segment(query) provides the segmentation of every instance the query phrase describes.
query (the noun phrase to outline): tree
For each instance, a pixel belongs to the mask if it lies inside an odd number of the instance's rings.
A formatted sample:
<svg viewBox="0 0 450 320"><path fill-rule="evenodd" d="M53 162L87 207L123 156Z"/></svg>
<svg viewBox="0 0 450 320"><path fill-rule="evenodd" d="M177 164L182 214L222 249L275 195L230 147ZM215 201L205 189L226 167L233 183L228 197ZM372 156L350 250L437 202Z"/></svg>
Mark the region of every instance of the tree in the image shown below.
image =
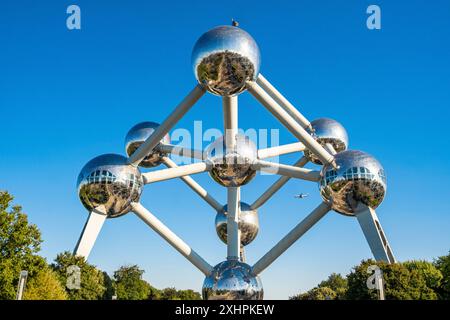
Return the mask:
<svg viewBox="0 0 450 320"><path fill-rule="evenodd" d="M29 224L28 219L26 214L22 213L22 208L18 205L10 207L14 198L6 191L0 191L0 299L15 299L19 276L21 270L27 270L30 281L37 273L47 265L44 259L36 254L40 251L40 246L42 242L39 229L34 224Z"/></svg>
<svg viewBox="0 0 450 320"><path fill-rule="evenodd" d="M340 274L332 273L327 279L323 281L316 287L310 290L305 293L301 293L288 298L291 300L340 300L345 299L345 295L348 287L347 283L347 279L341 276Z"/></svg>
<svg viewBox="0 0 450 320"><path fill-rule="evenodd" d="M328 287L322 286L324 287L316 287L310 290L305 293L301 293L297 295L290 297L289 296L289 300L335 300L337 296L336 292L332 289Z"/></svg>
<svg viewBox="0 0 450 320"><path fill-rule="evenodd" d="M425 280L427 287L433 289L433 291L438 290L441 285L441 283L443 276L440 270L432 263L428 262L424 260L415 260L403 262L403 265L407 268L412 272L417 271Z"/></svg>
<svg viewBox="0 0 450 320"><path fill-rule="evenodd" d="M186 289L188 290L178 290L177 293L177 297L181 300L201 300L202 298L199 292L197 292L191 289Z"/></svg>
<svg viewBox="0 0 450 320"><path fill-rule="evenodd" d="M169 287L158 291L156 295L154 293L150 298L153 300L200 300L202 299L200 293L190 289L184 290L177 290L177 289L173 287Z"/></svg>
<svg viewBox="0 0 450 320"><path fill-rule="evenodd" d="M142 279L144 271L140 269L136 264L131 266L121 266L118 270L114 272L114 286L117 298L121 300L141 300L148 299L150 295L151 291L151 287L149 283Z"/></svg>
<svg viewBox="0 0 450 320"><path fill-rule="evenodd" d="M85 261L84 257L75 256L67 251L57 255L56 259L52 265L52 269L58 274L59 279L67 292L69 299L74 300L99 300L105 298L105 294L107 291L105 284L105 278L103 272ZM72 289L67 287L68 279L71 275L68 269L71 266L76 266L80 268L80 289Z"/></svg>
<svg viewBox="0 0 450 320"><path fill-rule="evenodd" d="M434 265L436 266L443 276L440 286L437 290L440 298L450 300L450 250L448 255L439 257L434 261Z"/></svg>
<svg viewBox="0 0 450 320"><path fill-rule="evenodd" d="M374 289L368 289L367 284L367 280L370 275L367 270L370 265L377 265L382 271L384 281L385 297L388 300L423 300L436 299L437 297L435 292L427 286L426 280L418 270L410 270L404 265L400 263L389 264L384 262L376 262L372 260L366 260L357 265L347 277L348 281L348 288L346 298L356 300L377 300L377 291Z"/></svg>
<svg viewBox="0 0 450 320"><path fill-rule="evenodd" d="M108 274L107 272L103 272L105 291L103 297L103 299L107 300L111 300L114 295L115 292L113 280L111 278Z"/></svg>
<svg viewBox="0 0 450 320"><path fill-rule="evenodd" d="M27 283L25 291L23 297L24 300L67 300L67 295L56 273L48 267L46 267L38 272L35 277L30 279Z"/></svg>
<svg viewBox="0 0 450 320"><path fill-rule="evenodd" d="M345 299L345 295L347 291L348 287L348 283L346 278L344 278L341 274L333 273L328 277L328 279L321 282L318 286L318 288L325 288L323 287L329 288L335 292L335 299L340 300Z"/></svg>

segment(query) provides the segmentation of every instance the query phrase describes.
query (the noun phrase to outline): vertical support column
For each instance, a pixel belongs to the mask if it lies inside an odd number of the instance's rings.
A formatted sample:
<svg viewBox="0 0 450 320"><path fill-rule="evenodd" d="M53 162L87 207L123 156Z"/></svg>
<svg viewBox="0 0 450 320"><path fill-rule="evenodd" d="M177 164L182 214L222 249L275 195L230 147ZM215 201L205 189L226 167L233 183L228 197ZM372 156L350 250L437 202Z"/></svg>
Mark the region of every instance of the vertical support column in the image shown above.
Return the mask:
<svg viewBox="0 0 450 320"><path fill-rule="evenodd" d="M227 190L227 226L227 260L239 260L240 256L240 244L239 219L239 213L240 209L239 200L240 187L228 187Z"/></svg>
<svg viewBox="0 0 450 320"><path fill-rule="evenodd" d="M239 228L240 194L240 187L227 187L227 205L228 209L227 216L227 260L239 260L240 256L240 235ZM222 98L223 100L224 126L225 134L226 154L231 150L235 150L236 144L236 135L238 132L238 100L237 96L226 96Z"/></svg>
<svg viewBox="0 0 450 320"><path fill-rule="evenodd" d="M23 295L25 288L28 275L28 271L26 270L22 270L20 273L19 277L18 288L16 296L16 300L22 300Z"/></svg>
<svg viewBox="0 0 450 320"><path fill-rule="evenodd" d="M361 204L357 214L356 212L356 216L374 257L378 261L384 261L390 263L395 263L396 260L383 230L376 214L375 210Z"/></svg>
<svg viewBox="0 0 450 320"><path fill-rule="evenodd" d="M228 148L234 149L236 139L234 138L238 132L238 100L237 96L226 96L222 98L223 100L224 127L224 132L226 144Z"/></svg>

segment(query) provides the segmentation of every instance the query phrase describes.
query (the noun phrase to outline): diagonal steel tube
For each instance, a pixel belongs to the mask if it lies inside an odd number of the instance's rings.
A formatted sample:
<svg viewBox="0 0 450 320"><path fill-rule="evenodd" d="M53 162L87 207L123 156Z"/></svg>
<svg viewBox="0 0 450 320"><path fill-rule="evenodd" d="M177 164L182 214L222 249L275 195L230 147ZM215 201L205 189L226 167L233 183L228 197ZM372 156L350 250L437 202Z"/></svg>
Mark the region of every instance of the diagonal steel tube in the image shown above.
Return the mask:
<svg viewBox="0 0 450 320"><path fill-rule="evenodd" d="M305 148L303 144L299 142L288 144L269 148L261 149L258 150L258 158L261 159L269 158L285 154L297 152L304 151Z"/></svg>
<svg viewBox="0 0 450 320"><path fill-rule="evenodd" d="M309 169L302 168L294 166L281 164L262 160L257 160L253 165L254 169L269 173L281 175L310 181L317 182L320 180L320 171L317 171Z"/></svg>
<svg viewBox="0 0 450 320"><path fill-rule="evenodd" d="M259 74L256 82L260 85L262 89L268 93L290 116L295 120L304 128L310 128L311 126L310 122L285 98L262 74Z"/></svg>
<svg viewBox="0 0 450 320"><path fill-rule="evenodd" d="M195 192L203 199L212 207L217 211L223 210L222 209L222 205L215 199L202 187L193 179L189 176L183 176L179 178L184 182ZM163 160L164 164L169 168L176 168L178 167L176 163L169 158L164 156Z"/></svg>
<svg viewBox="0 0 450 320"><path fill-rule="evenodd" d="M163 121L160 125L146 141L131 155L129 159L129 163L137 167L141 161L159 144L161 140L170 130L186 113L203 95L205 93L205 89L201 85L197 85L184 99L175 109L164 122Z"/></svg>
<svg viewBox="0 0 450 320"><path fill-rule="evenodd" d="M101 230L103 225L107 218L107 214L105 211L103 206L97 208L90 212L87 220L74 250L74 255L83 257L87 259L90 253Z"/></svg>
<svg viewBox="0 0 450 320"><path fill-rule="evenodd" d="M330 206L323 202L295 227L282 239L270 250L260 259L256 262L252 268L253 274L258 275L264 270L280 256L293 244L313 226L324 216L330 211Z"/></svg>
<svg viewBox="0 0 450 320"><path fill-rule="evenodd" d="M213 269L211 265L209 264L199 255L192 249L182 240L149 211L139 203L132 203L133 212L163 238L203 273L207 276L210 275Z"/></svg>
<svg viewBox="0 0 450 320"><path fill-rule="evenodd" d="M247 87L249 92L270 112L295 136L313 153L325 164L333 164L335 167L334 157L330 154L297 122L281 107L277 104L275 100L268 95L256 82L247 82Z"/></svg>
<svg viewBox="0 0 450 320"><path fill-rule="evenodd" d="M251 206L252 211L253 210L257 209L267 202L270 198L288 182L291 178L291 177L286 176L282 176L272 185L256 200L254 202ZM302 167L308 163L308 159L305 157L303 157L297 161L294 165L296 167Z"/></svg>
<svg viewBox="0 0 450 320"><path fill-rule="evenodd" d="M188 148L183 147L170 144L159 144L157 147L158 151L165 154L170 154L178 156L185 157L193 159L204 160L204 154L202 150L199 150Z"/></svg>
<svg viewBox="0 0 450 320"><path fill-rule="evenodd" d="M144 184L148 184L156 182L163 181L184 176L200 173L204 172L209 170L208 164L204 162L200 162L177 167L142 173L143 181L144 179Z"/></svg>

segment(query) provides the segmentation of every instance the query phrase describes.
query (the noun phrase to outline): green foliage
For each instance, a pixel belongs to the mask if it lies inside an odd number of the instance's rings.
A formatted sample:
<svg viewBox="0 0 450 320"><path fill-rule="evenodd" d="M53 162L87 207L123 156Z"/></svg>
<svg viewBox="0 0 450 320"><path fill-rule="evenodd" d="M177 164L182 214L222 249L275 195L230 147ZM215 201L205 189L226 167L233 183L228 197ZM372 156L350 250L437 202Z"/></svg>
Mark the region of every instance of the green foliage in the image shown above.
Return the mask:
<svg viewBox="0 0 450 320"><path fill-rule="evenodd" d="M431 288L427 287L427 283L425 278L422 273L415 269L411 270L401 263L390 264L383 262L376 262L372 260L366 260L357 265L347 277L348 281L348 288L346 298L356 300L374 300L378 299L377 294L377 290L367 288L367 279L371 274L367 270L370 265L377 265L382 270L384 282L385 296L386 300L430 300L437 299L437 295Z"/></svg>
<svg viewBox="0 0 450 320"><path fill-rule="evenodd" d="M56 273L48 267L46 267L38 272L35 277L31 278L26 285L26 288L22 298L25 300L67 300L67 295Z"/></svg>
<svg viewBox="0 0 450 320"><path fill-rule="evenodd" d="M334 300L338 297L335 291L328 287L324 286L322 287L316 287L310 290L305 293L302 293L295 296L289 297L289 300Z"/></svg>
<svg viewBox="0 0 450 320"><path fill-rule="evenodd" d="M328 288L334 291L336 300L340 300L345 299L345 296L348 288L348 284L347 279L342 276L341 274L333 273L328 277L328 279L321 282L318 286L318 288Z"/></svg>
<svg viewBox="0 0 450 320"><path fill-rule="evenodd" d="M438 258L432 263L421 260L405 261L407 262L391 264L369 260L362 261L359 265L354 267L350 273L346 278L334 273L329 276L327 280L323 281L317 286L307 292L289 297L290 300L320 300L333 299L340 300L344 299L359 300L374 300L378 299L378 293L376 289L368 289L368 283L369 277L373 276L373 271L368 272L368 267L372 265L377 265L381 270L383 274L385 298L389 300L425 300L450 299L450 254Z"/></svg>
<svg viewBox="0 0 450 320"><path fill-rule="evenodd" d="M441 281L441 284L438 290L437 290L440 298L443 299L450 300L450 251L449 254L445 256L440 257L435 260L434 264L438 269L441 273L443 277Z"/></svg>
<svg viewBox="0 0 450 320"><path fill-rule="evenodd" d="M347 290L347 280L339 274L333 273L326 280L322 281L318 286L310 290L305 293L302 293L288 298L291 300L340 300L345 299L345 295Z"/></svg>
<svg viewBox="0 0 450 320"><path fill-rule="evenodd" d="M152 293L149 298L149 299L154 300L200 300L202 299L200 293L197 292L190 289L186 290L178 290L172 287L168 288L166 288L161 290L153 289Z"/></svg>
<svg viewBox="0 0 450 320"><path fill-rule="evenodd" d="M427 287L432 288L430 289L437 290L441 286L441 282L443 278L441 271L432 263L422 260L415 260L411 261L408 261L401 263L412 272L415 270L425 279Z"/></svg>
<svg viewBox="0 0 450 320"><path fill-rule="evenodd" d="M104 279L103 283L105 287L105 291L103 297L103 299L107 300L111 300L115 293L114 284L113 280L111 278L108 274L107 272L103 272L103 275Z"/></svg>
<svg viewBox="0 0 450 320"><path fill-rule="evenodd" d="M117 299L122 300L143 300L148 299L151 293L152 289L149 283L142 279L144 271L140 269L136 264L132 266L121 266L118 270L114 272L114 286L117 298Z"/></svg>
<svg viewBox="0 0 450 320"><path fill-rule="evenodd" d="M4 191L0 191L0 299L15 299L20 271L27 270L29 275L30 280L37 275L37 272L46 266L45 259L37 255L40 249L40 245L42 241L40 231L35 225L29 224L26 214L22 213L22 208L19 206L11 206L13 198L10 194Z"/></svg>
<svg viewBox="0 0 450 320"><path fill-rule="evenodd" d="M99 300L104 298L108 288L105 285L105 278L103 272L99 270L94 266L86 262L83 257L75 256L67 251L59 254L52 265L53 270L58 274L58 276L68 295L69 299L74 300ZM67 268L72 265L75 265L79 267L81 272L80 283L80 289L69 289L66 285L68 276L71 276L67 272Z"/></svg>

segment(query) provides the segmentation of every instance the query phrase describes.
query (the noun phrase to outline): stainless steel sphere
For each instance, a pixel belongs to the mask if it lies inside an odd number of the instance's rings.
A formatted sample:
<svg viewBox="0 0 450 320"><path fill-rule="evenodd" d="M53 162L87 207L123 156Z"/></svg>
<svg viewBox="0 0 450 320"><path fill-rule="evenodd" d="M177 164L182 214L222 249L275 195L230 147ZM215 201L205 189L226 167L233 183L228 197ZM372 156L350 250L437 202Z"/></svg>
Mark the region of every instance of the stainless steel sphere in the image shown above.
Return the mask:
<svg viewBox="0 0 450 320"><path fill-rule="evenodd" d="M250 266L237 260L230 260L222 262L215 266L212 273L205 278L202 291L203 299L208 300L263 300L263 288L259 277L252 274Z"/></svg>
<svg viewBox="0 0 450 320"><path fill-rule="evenodd" d="M142 191L143 181L139 169L128 164L127 158L121 155L113 154L106 154L97 157L88 162L82 169L79 175L77 184L79 197L82 203L87 210L91 211L97 208L104 210L109 217L117 217L127 213L131 210L130 202L138 202Z"/></svg>
<svg viewBox="0 0 450 320"><path fill-rule="evenodd" d="M125 147L127 155L131 156L142 144L159 126L159 124L154 122L143 122L136 125L130 129L126 136L125 141ZM162 158L163 154L157 151L157 147L153 152L147 156L140 162L139 166L147 168L151 168L160 165L162 162ZM170 139L167 133L161 141L161 143L168 144L170 143Z"/></svg>
<svg viewBox="0 0 450 320"><path fill-rule="evenodd" d="M374 209L380 205L385 195L387 186L385 173L383 168L379 162L369 154L359 151L347 150L335 155L335 161L339 168L337 171L330 165L326 165L321 169L320 192L322 197L326 202L331 203L334 210L345 215L354 215L360 203L365 205Z"/></svg>
<svg viewBox="0 0 450 320"><path fill-rule="evenodd" d="M258 233L259 229L259 223L257 211L250 208L248 204L240 201L240 211L239 220L238 224L241 236L241 245L245 246L252 242L256 237ZM227 243L227 205L225 205L222 210L217 213L215 220L215 224L217 233L220 239L225 243Z"/></svg>
<svg viewBox="0 0 450 320"><path fill-rule="evenodd" d="M238 134L235 137L235 147L233 148L227 146L227 139L223 136L217 139L208 147L206 152L207 160L212 167L209 173L214 180L225 187L236 187L244 185L250 181L256 174L256 170L252 169L252 165L257 158L257 150L255 144L246 136Z"/></svg>
<svg viewBox="0 0 450 320"><path fill-rule="evenodd" d="M192 62L195 75L199 83L203 85L208 91L214 94L222 96L231 96L242 92L246 89L245 82L255 80L259 72L260 64L260 52L257 44L253 38L245 31L235 26L220 26L208 31L199 38L194 47L192 54Z"/></svg>
<svg viewBox="0 0 450 320"><path fill-rule="evenodd" d="M337 153L341 152L347 149L348 145L348 136L346 131L344 127L338 122L332 119L326 118L321 118L313 121L311 123L312 130L308 130L309 132L317 142L323 146L327 144L331 144ZM322 162L313 154L308 150L305 150L304 154L310 161L316 164L322 164Z"/></svg>

